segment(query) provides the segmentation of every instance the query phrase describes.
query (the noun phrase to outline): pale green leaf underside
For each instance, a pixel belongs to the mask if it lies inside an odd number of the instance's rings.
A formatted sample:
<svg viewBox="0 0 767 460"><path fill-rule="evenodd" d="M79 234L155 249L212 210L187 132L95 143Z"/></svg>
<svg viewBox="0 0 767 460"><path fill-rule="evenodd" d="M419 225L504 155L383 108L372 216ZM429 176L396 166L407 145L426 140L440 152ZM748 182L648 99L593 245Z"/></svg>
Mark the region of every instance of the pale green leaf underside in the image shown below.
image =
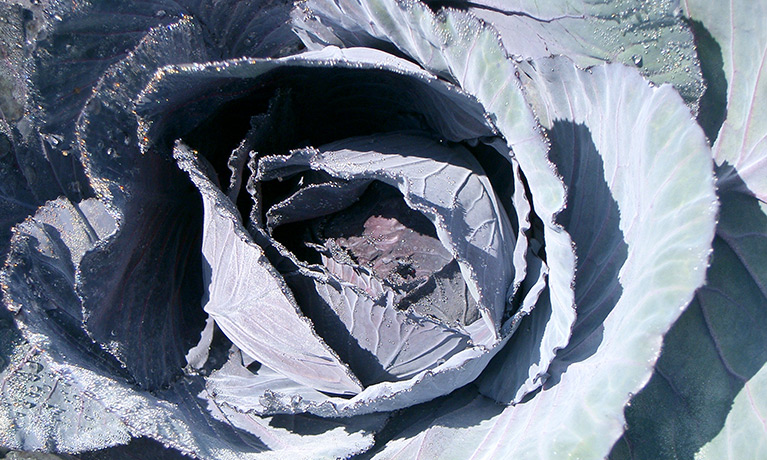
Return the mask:
<svg viewBox="0 0 767 460"><path fill-rule="evenodd" d="M649 383L633 400L626 413L629 428L610 456L615 459L647 457L661 459L690 458L703 446L717 435L726 439L728 431L738 431L737 424L749 422L742 418L744 412L730 414L736 396L746 385L759 386L749 381L767 361L767 336L763 333L767 319L767 205L737 190L726 190L719 188L721 208L713 245L713 256L706 274L707 284L698 290L694 299L664 339L663 352L656 365L656 371ZM725 420L730 427L724 432Z"/></svg>
<svg viewBox="0 0 767 460"><path fill-rule="evenodd" d="M480 409L478 403L453 413L458 417L482 409L488 420L467 429L451 429L448 422L440 422L411 438L392 440L380 458L406 458L408 454L427 458L535 458L603 458L624 429L623 407L633 393L642 387L651 374L662 337L702 283L713 230L716 209L708 148L703 134L679 96L670 87L652 88L633 70L619 65L599 66L588 72L578 70L566 59L538 60L528 72L533 78L526 86L545 127L560 119L587 126L603 162L606 181L621 212L620 228L628 246L628 255L619 276L624 293L603 322L602 338L593 354L571 362L557 383L545 388L530 400L495 415L492 407ZM439 438L439 452L434 440Z"/></svg>
<svg viewBox="0 0 767 460"><path fill-rule="evenodd" d="M763 174L767 163L767 111L763 110L767 102L767 1L735 0L728 2L715 2L704 0L690 0L684 2L688 16L694 20L702 22L721 48L724 74L727 80L727 104L726 119L720 130L713 148L714 156L719 165L726 163L733 168L739 177L756 197L763 201L767 200L767 175ZM720 177L720 186L730 188L738 185L735 175L725 173L726 177Z"/></svg>
<svg viewBox="0 0 767 460"><path fill-rule="evenodd" d="M728 397L711 398L703 407L712 412L708 419L720 431L695 457L705 459L725 458L750 459L764 458L767 453L767 428L765 424L765 395L767 384L764 364L767 359L764 327L767 319L767 205L740 192L721 193L722 211L715 241L713 262L707 274L709 283L698 292L697 300L709 334L699 334L701 343L706 344L715 358L710 367L727 377L714 380L709 377L691 390L705 395L711 385ZM729 411L725 420L716 410ZM689 329L681 331L689 338ZM730 455L717 455L726 452Z"/></svg>
<svg viewBox="0 0 767 460"><path fill-rule="evenodd" d="M696 455L696 459L701 460L731 459L754 460L762 459L767 451L767 364L745 384L745 386L736 397L731 411L720 434L703 447Z"/></svg>
<svg viewBox="0 0 767 460"><path fill-rule="evenodd" d="M645 77L657 84L670 83L681 93L686 102L696 106L704 88L691 33L682 18L678 1L641 2L634 0L622 0L609 2L590 0L522 1L513 3L502 0L483 0L472 3L471 12L494 25L499 30L509 54L523 58L538 58L558 55L569 56L578 66L585 67L605 62L618 62L637 67Z"/></svg>
<svg viewBox="0 0 767 460"><path fill-rule="evenodd" d="M762 418L759 406L748 402L748 396L763 393L766 384L757 372L767 359L763 329L767 315L767 272L765 268L765 250L767 243L767 174L767 118L762 107L767 100L767 69L764 64L767 54L767 1L710 2L694 0L684 2L686 13L705 27L720 49L727 90L726 116L712 149L718 168L718 190L722 208L713 245L714 253L707 275L707 284L698 291L693 302L664 340L664 350L652 380L626 411L630 428L611 454L611 458L650 455L654 458L674 458L691 456L697 452L698 458L762 458L767 455L766 436L762 422L755 426L753 421ZM717 65L715 55L711 62L702 64ZM701 117L713 115L701 112Z"/></svg>

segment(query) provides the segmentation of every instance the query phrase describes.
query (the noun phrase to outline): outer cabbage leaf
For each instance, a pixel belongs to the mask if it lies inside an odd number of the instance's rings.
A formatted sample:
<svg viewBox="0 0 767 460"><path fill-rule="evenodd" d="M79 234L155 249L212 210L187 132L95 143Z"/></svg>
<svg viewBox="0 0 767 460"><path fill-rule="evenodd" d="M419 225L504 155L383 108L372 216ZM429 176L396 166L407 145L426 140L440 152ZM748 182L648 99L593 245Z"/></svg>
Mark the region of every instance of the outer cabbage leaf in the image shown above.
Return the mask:
<svg viewBox="0 0 767 460"><path fill-rule="evenodd" d="M670 83L678 90L687 103L696 108L704 87L691 32L682 15L680 2L675 0L647 2L632 0L625 0L606 2L590 0L582 1L560 0L541 2L530 0L518 1L511 4L502 0L426 0L433 7L442 5L465 9L491 24L500 32L503 43L509 53L523 59L547 57L553 55L567 56L582 68L605 62L617 62L637 67L641 74L656 84Z"/></svg>
<svg viewBox="0 0 767 460"><path fill-rule="evenodd" d="M158 155L139 155L136 117L132 111L136 97L151 80L157 68L168 64L209 59L210 55L205 47L200 24L190 16L184 16L169 25L151 29L126 57L108 68L101 76L77 121L77 135L80 146L80 155L93 187L100 196L110 199L110 205L126 219L136 219L138 211L129 207L138 206L133 198L132 193L141 194L144 201L151 195L160 195L170 185L156 183L160 176L172 186L177 184L178 178L187 179L179 172L172 174L176 166L168 160L164 166Z"/></svg>
<svg viewBox="0 0 767 460"><path fill-rule="evenodd" d="M0 108L5 122L19 121L24 115L25 105L29 96L29 86L28 77L31 66L28 59L28 51L25 46L25 41L34 43L33 28L25 22L25 9L19 5L6 2L0 5L0 13L4 19L0 27L0 47L3 51L3 59L0 65L3 70L0 74ZM25 31L25 27L29 27L30 31Z"/></svg>
<svg viewBox="0 0 767 460"><path fill-rule="evenodd" d="M767 200L767 178L764 173L767 160L767 116L762 108L767 101L767 29L764 19L767 15L767 3L763 0L753 2L739 1L723 4L700 1L685 1L685 9L691 19L701 22L721 49L722 67L727 86L726 117L712 148L718 166L728 165L719 172L719 187L730 190L739 187L745 193L750 193L763 202Z"/></svg>
<svg viewBox="0 0 767 460"><path fill-rule="evenodd" d="M259 394L264 389L254 386L253 371L254 360L233 347L228 360L224 366L209 376L207 389L199 395L205 398L214 417L257 435L266 442L276 458L283 458L287 455L293 458L310 460L320 458L348 458L356 454L369 450L373 441L373 433L379 431L389 414L374 414L340 418L320 417L311 414L279 415L268 417L259 417L252 412L244 413L226 402L217 391L224 391L227 396L241 396L252 401L253 394ZM299 390L298 385L264 366L260 366L257 372L269 376L256 382L264 384L277 391L286 389L290 392ZM312 392L324 396L310 388L308 393L302 393L303 397L311 398ZM272 393L267 392L267 399L272 398Z"/></svg>
<svg viewBox="0 0 767 460"><path fill-rule="evenodd" d="M266 414L270 411L280 413L279 409L274 406L279 400L281 405L287 406L302 403L318 403L328 399L326 395L312 388L294 381L258 362L238 349L233 351L225 365L211 374L207 381L206 387L212 399L219 408L228 407L233 411L244 413ZM282 402L283 398L287 403Z"/></svg>
<svg viewBox="0 0 767 460"><path fill-rule="evenodd" d="M0 51L3 57L0 65L0 257L4 257L9 246L12 227L34 213L35 209L46 199L51 199L58 195L58 191L40 188L32 189L29 185L40 185L40 181L45 178L49 167L44 160L34 153L36 136L32 132L30 122L26 117L29 98L29 74L31 70L28 45L35 42L34 34L38 25L34 20L29 18L24 9L18 5L3 3L0 7L0 17L4 18L0 26Z"/></svg>
<svg viewBox="0 0 767 460"><path fill-rule="evenodd" d="M237 8L241 13L230 24L225 15L229 8L197 2L158 1L141 3L108 1L50 5L44 12L51 17L44 39L39 40L33 77L46 141L42 147L52 155L68 155L67 161L83 162L89 183L100 197L106 199L121 228L113 237L88 256L78 281L78 291L84 300L88 333L129 368L135 380L146 388L157 388L177 376L185 362L184 355L196 339L203 319L182 306L197 303L201 294L198 225L201 210L177 205L188 199L195 200L195 192L173 162L158 155L140 155L133 99L162 65L227 57L233 52L272 56L298 46L295 38L281 43L288 31L283 22L289 6L279 2L268 5L255 1L241 2ZM163 339L164 354L149 349L146 338ZM52 160L55 171L68 171L58 163ZM229 33L230 25L244 34ZM120 308L125 303L142 307ZM270 14L258 19L266 7Z"/></svg>
<svg viewBox="0 0 767 460"><path fill-rule="evenodd" d="M25 174L34 191L44 199L63 194L75 200L92 193L78 157L78 147L75 132L76 121L100 80L100 76L128 56L152 28L161 28L177 22L187 14L206 25L201 32L201 47L217 59L243 55L256 56L273 56L293 51L301 44L291 33L286 21L291 6L289 2L252 0L238 1L235 6L192 0L153 0L138 2L128 2L117 0L72 2L47 0L11 1L20 5L3 5L3 16L11 19L4 29L15 28L8 34L21 42L8 45L10 72L3 74L1 86L10 85L15 93L2 110L17 124L27 154L23 159ZM153 72L154 68L148 67L145 71Z"/></svg>
<svg viewBox="0 0 767 460"><path fill-rule="evenodd" d="M9 127L4 121L0 121L0 257L4 256L11 238L11 228L35 211L37 199L32 193L16 158L18 150L14 147L14 137Z"/></svg>
<svg viewBox="0 0 767 460"><path fill-rule="evenodd" d="M36 11L46 23L38 41L33 78L40 104L45 112L43 132L59 137L58 150L75 149L73 131L75 122L102 75L113 65L125 59L153 28L161 28L177 22L185 16L193 18L206 26L194 33L201 36L200 49L209 52L214 59L221 59L244 55L255 56L274 56L299 44L284 33L289 31L284 22L288 15L289 2L238 1L234 7L193 0L153 0L141 2L128 2L117 0L93 2L31 2L45 4L44 11ZM155 69L150 66L146 70L152 73ZM158 47L165 46L160 40ZM65 165L55 164L63 169Z"/></svg>
<svg viewBox="0 0 767 460"><path fill-rule="evenodd" d="M2 5L4 22L0 36L6 70L0 78L0 86L9 90L0 105L6 118L18 131L17 148L23 149L25 154L20 157L23 173L37 196L44 200L63 194L74 200L92 195L88 179L79 160L75 124L104 72L126 58L152 28L161 28L177 22L186 15L193 16L206 26L200 31L200 50L205 50L218 59L244 55L255 56L273 56L295 51L301 43L292 33L286 22L291 6L290 2L239 1L235 6L191 0L154 0L139 2L128 2L117 0L73 2L35 0L6 2ZM151 65L144 71L153 72Z"/></svg>
<svg viewBox="0 0 767 460"><path fill-rule="evenodd" d="M151 75L153 68L169 61L207 58L198 23L187 16L172 24L150 30L137 46L126 58L112 66L101 78L80 117L77 132L81 148L81 156L94 189L105 199L118 220L119 230L84 259L77 282L85 311L85 325L90 335L118 358L130 371L137 383L148 389L164 385L177 376L185 364L185 354L196 342L204 317L197 307L201 296L200 223L202 219L199 199L183 173L171 162L156 154L140 155L136 146L135 118L130 111L132 95L140 90ZM154 346L161 346L164 352L158 354Z"/></svg>
<svg viewBox="0 0 767 460"><path fill-rule="evenodd" d="M189 184L188 179L170 159L158 154L141 155L138 145L137 121L133 110L135 98L152 78L156 69L171 63L205 61L221 54L206 34L215 33L212 22L200 25L201 20L184 14L169 24L142 31L143 37L129 54L105 70L78 116L76 133L81 150L80 154L93 187L119 217L120 231L86 258L77 288L84 301L88 333L128 367L136 381L147 389L161 386L179 374L185 363L185 354L194 343L202 326L202 317L195 308L202 294L199 228L201 209L183 203L200 202L196 192ZM129 12L107 8L105 13L92 14L93 25L81 11L72 22L74 40L89 31L88 27L111 30L107 20L120 12L130 17ZM145 337L163 341L164 353L158 353L149 346ZM270 46L261 47L259 39L250 44L263 52L277 52ZM222 14L206 7L206 15ZM135 308L122 308L122 304L143 305ZM163 20L175 10L163 10ZM98 70L77 67L84 73Z"/></svg>
<svg viewBox="0 0 767 460"><path fill-rule="evenodd" d="M277 458L316 458L310 447L327 446L322 451L334 456L347 456L367 449L373 442L372 435L382 422L382 416L331 421L316 425L304 416L273 418L247 417L242 429L232 427L235 423L216 411L205 392L202 374L188 374L153 392L139 391L130 382L130 376L111 355L103 350L86 335L82 327L80 302L74 290L75 272L84 255L115 230L115 220L99 200L91 199L75 204L61 198L39 209L35 215L16 227L11 251L1 273L4 306L14 313L14 318L4 309L0 339L4 359L0 373L0 443L8 448L74 453L128 443L133 438L145 437L189 455L202 459Z"/></svg>
<svg viewBox="0 0 767 460"><path fill-rule="evenodd" d="M703 459L729 458L750 459L760 459L767 450L767 428L765 420L767 396L767 366L763 366L745 385L735 398L733 406L728 416L722 431L708 443L697 453L696 458Z"/></svg>
<svg viewBox="0 0 767 460"><path fill-rule="evenodd" d="M709 453L725 448L732 453L729 458L759 458L767 453L767 433L765 429L763 400L761 396L767 387L764 377L764 367L767 360L767 344L762 327L767 321L767 204L737 191L725 191L723 186L719 191L722 209L714 243L714 258L708 273L708 284L700 289L690 310L706 328L695 336L706 351L700 350L699 356L711 357L706 367L688 367L690 377L682 378L682 389L677 391L670 407L678 406L680 402L697 418L701 415L707 418L698 421L709 429L697 431L706 436L714 435L724 421L723 429L696 454L696 458L717 458ZM672 341L662 357L687 350L683 347L676 347ZM678 374L672 370L665 375L673 389L679 380ZM682 324L672 332L690 337L686 324ZM703 411L695 413L693 408L704 407ZM692 437L695 441L708 440L702 437ZM707 388L719 389L712 395ZM697 395L686 394L692 389ZM727 413L727 420L721 419Z"/></svg>
<svg viewBox="0 0 767 460"><path fill-rule="evenodd" d="M11 252L2 272L5 305L14 313L19 330L11 343L10 361L3 373L3 402L2 407L3 445L24 450L47 449L69 452L96 449L127 442L132 436L165 434L164 442L189 451L200 447L193 442L183 447L188 440L176 436L191 429L174 410L160 404L157 397L134 391L125 382L125 373L114 360L91 341L82 329L81 306L74 290L75 272L84 255L102 239L115 230L115 221L101 202L91 199L75 205L62 198L43 207L35 215L17 227ZM256 439L256 450L264 450Z"/></svg>
<svg viewBox="0 0 767 460"><path fill-rule="evenodd" d="M178 4L205 25L206 44L215 51L215 59L227 59L245 56L256 57L275 57L284 56L298 52L301 48L301 43L290 30L288 18L292 7L292 2L285 0L238 0L234 2L211 2L207 0L179 0ZM159 10L156 16L163 16Z"/></svg>
<svg viewBox="0 0 767 460"><path fill-rule="evenodd" d="M720 190L721 211L713 245L714 253L707 274L707 284L698 290L694 299L680 319L664 338L663 352L657 364L655 373L645 389L634 397L625 412L629 428L610 454L615 459L645 456L656 458L677 458L681 455L691 457L722 431L719 439L726 444L727 432L737 432L748 417L742 419L731 412L734 399L767 360L767 342L762 328L767 320L767 276L765 272L767 248L767 220L765 204L737 190ZM746 405L739 414L744 415L750 406ZM750 387L759 392L759 382Z"/></svg>
<svg viewBox="0 0 767 460"><path fill-rule="evenodd" d="M571 132L558 134L552 146L564 152L561 158L554 152L551 159L567 160L567 156L576 154L575 169L563 164L563 170L598 172L602 163L606 188L575 188L567 198L573 209L567 225L583 227L574 233L575 244L584 246L578 254L605 238L613 240L614 234L599 235L599 228L577 223L575 216L596 212L608 216L604 231L615 232L615 221L609 210L591 210L592 202L609 207L616 203L621 216L618 226L626 245L626 258L617 274L621 297L613 304L614 283L581 296L575 286L584 318L577 322L572 335L583 338L558 354L551 367L552 375L544 388L519 404L502 410L483 399L472 399L431 421L430 427L418 433L396 435L379 454L380 458L441 458L447 453L464 458L558 458L564 454L579 458L603 458L623 430L623 408L633 392L641 388L650 375L660 349L661 338L702 283L713 231L716 209L709 152L702 130L695 124L678 94L669 87L651 88L635 71L620 65L607 65L580 72L567 58L534 61L528 71L527 95L545 127L554 133L563 127ZM586 272L579 280L600 279L593 271L614 270L610 263L593 263L587 255L579 269ZM605 317L597 329L589 319L589 313ZM607 251L605 262L620 255L620 243L617 252ZM569 144L556 144L569 138ZM581 202L587 209L576 208Z"/></svg>
<svg viewBox="0 0 767 460"><path fill-rule="evenodd" d="M767 214L765 181L767 150L767 119L760 108L767 100L766 56L767 50L767 31L763 19L767 13L767 2L712 4L705 2L686 2L687 13L701 24L695 32L700 38L710 34L702 63L710 88L727 88L726 117L718 133L710 130L709 137L716 139L713 148L718 177L718 193L722 208L713 245L714 251L705 286L698 290L692 303L665 339L664 348L653 377L647 387L633 399L626 411L628 431L614 449L610 457L650 456L654 458L704 457L725 447L731 450L733 458L764 457L764 431L754 430L741 448L738 440L753 418L761 418L759 406L746 403L749 395L763 391L764 382L755 376L767 361L767 343L762 329L767 320L767 258ZM699 117L704 126L716 128L721 121L717 105L726 101L715 101L710 113L702 112Z"/></svg>
<svg viewBox="0 0 767 460"><path fill-rule="evenodd" d="M175 141L215 113L227 102L253 91L255 100L268 99L283 86L309 88L317 108L307 112L303 122L313 128L326 127L319 118L327 117L338 125L334 129L359 122L353 119L363 110L366 115L378 117L379 129L389 130L421 127L411 123L400 127L401 113L416 114L420 123L451 141L461 141L495 135L496 131L488 120L482 106L473 98L460 89L435 77L411 62L374 49L358 48L343 49L328 47L321 50L277 59L242 59L201 64L173 65L158 70L143 92L136 97L136 111L139 116L143 150ZM363 100L349 98L349 89L356 86L376 95ZM362 78L359 73L379 69ZM371 109L379 109L383 115L374 113ZM184 116L174 116L183 109ZM357 78L351 82L346 74ZM394 126L386 118L394 119ZM302 106L311 106L302 101Z"/></svg>

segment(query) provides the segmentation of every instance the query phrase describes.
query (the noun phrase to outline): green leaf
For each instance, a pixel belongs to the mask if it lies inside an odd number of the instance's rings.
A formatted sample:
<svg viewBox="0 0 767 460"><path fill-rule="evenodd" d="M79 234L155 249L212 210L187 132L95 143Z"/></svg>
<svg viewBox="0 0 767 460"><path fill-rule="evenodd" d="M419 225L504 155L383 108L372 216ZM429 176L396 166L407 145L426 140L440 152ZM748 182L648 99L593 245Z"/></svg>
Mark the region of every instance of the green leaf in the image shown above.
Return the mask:
<svg viewBox="0 0 767 460"><path fill-rule="evenodd" d="M752 459L756 460L764 457L764 453L767 452L767 422L765 418L767 414L767 365L764 365L759 371L744 387L735 398L733 407L722 431L699 451L695 458L702 460L709 459Z"/></svg>
<svg viewBox="0 0 767 460"><path fill-rule="evenodd" d="M738 444L735 434L747 429L750 414L738 408L738 393L764 391L764 383L754 377L767 361L767 342L763 332L767 319L767 187L767 120L761 108L767 98L766 58L767 54L767 28L764 24L767 1L755 2L736 1L728 3L686 2L687 12L696 23L696 35L703 46L702 63L710 88L727 87L727 116L719 131L713 150L716 162L721 213L717 227L712 262L707 273L707 284L699 290L690 306L664 340L664 348L651 381L626 410L629 429L611 453L611 459L645 457L664 459L687 458L717 451L707 445ZM746 442L756 453L766 438L764 431L755 430ZM700 113L701 123L709 127L716 126L709 117L719 117L721 112L714 103L711 113ZM748 452L729 458L748 458ZM763 449L755 458L767 455Z"/></svg>
<svg viewBox="0 0 767 460"><path fill-rule="evenodd" d="M671 83L689 104L695 108L704 88L690 29L684 22L679 3L675 1L653 1L621 0L606 2L599 0L574 1L570 0L539 1L529 0L510 2L503 0L478 0L466 3L470 12L493 25L500 33L505 47L509 53L520 58L539 58L555 55L567 56L582 68L606 62L617 62L637 67L641 74L656 84ZM463 6L461 1L426 1L434 5Z"/></svg>
<svg viewBox="0 0 767 460"><path fill-rule="evenodd" d="M730 166L720 173L719 187L729 188L746 186L756 197L763 201L767 200L767 176L764 172L767 165L767 113L763 108L767 101L767 1L735 0L731 2L711 2L703 0L685 1L686 11L690 18L702 24L721 48L724 75L727 81L727 115L712 149L718 165L726 163Z"/></svg>
<svg viewBox="0 0 767 460"><path fill-rule="evenodd" d="M633 399L626 412L629 429L611 454L611 458L653 458L664 459L691 458L699 449L720 432L736 395L767 360L767 340L763 331L767 318L767 289L767 218L764 214L765 205L754 198L735 191L725 192L720 189L721 213L713 246L712 262L707 272L707 284L697 292L694 300L664 339L663 352L657 364L655 373L646 388ZM739 424L736 416L730 424Z"/></svg>

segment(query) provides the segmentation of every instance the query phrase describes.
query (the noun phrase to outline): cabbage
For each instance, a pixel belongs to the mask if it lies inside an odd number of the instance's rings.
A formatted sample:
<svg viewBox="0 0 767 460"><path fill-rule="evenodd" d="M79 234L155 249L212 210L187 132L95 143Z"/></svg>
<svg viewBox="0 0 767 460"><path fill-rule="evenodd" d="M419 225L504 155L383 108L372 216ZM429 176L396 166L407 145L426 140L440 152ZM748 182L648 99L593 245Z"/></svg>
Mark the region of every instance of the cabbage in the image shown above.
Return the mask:
<svg viewBox="0 0 767 460"><path fill-rule="evenodd" d="M767 265L766 119L759 108L766 99L767 3L647 2L528 2L412 0L194 1L11 1L1 5L0 236L2 302L0 348L0 445L7 450L70 454L88 458L187 458L762 458L767 448L764 426Z"/></svg>

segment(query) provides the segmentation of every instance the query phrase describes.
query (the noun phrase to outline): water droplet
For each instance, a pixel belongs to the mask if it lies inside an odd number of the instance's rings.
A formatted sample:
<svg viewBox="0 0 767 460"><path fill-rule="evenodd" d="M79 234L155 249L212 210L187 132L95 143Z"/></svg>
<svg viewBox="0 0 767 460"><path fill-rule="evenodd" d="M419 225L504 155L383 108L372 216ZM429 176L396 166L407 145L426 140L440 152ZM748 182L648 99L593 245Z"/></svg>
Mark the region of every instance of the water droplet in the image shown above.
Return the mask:
<svg viewBox="0 0 767 460"><path fill-rule="evenodd" d="M61 142L63 140L63 136L56 134L43 134L43 139L50 145L54 147L58 146Z"/></svg>
<svg viewBox="0 0 767 460"><path fill-rule="evenodd" d="M34 373L39 373L43 370L44 366L40 363L36 362L28 362L27 367Z"/></svg>
<svg viewBox="0 0 767 460"><path fill-rule="evenodd" d="M638 67L640 67L640 69L643 65L643 57L640 55L634 55L632 58L633 63Z"/></svg>

